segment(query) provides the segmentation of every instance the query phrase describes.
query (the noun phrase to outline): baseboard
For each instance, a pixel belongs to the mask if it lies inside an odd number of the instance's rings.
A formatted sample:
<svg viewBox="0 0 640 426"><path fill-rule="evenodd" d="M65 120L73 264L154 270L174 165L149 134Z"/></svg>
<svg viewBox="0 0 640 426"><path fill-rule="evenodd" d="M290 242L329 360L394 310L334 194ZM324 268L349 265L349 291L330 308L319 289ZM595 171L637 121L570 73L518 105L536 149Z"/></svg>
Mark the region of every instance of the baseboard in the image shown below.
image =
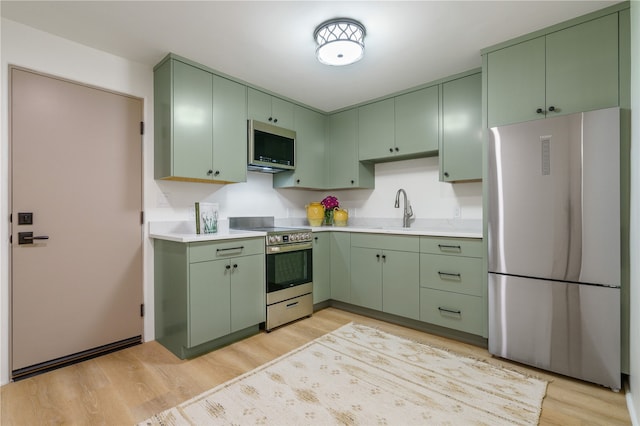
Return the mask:
<svg viewBox="0 0 640 426"><path fill-rule="evenodd" d="M632 424L632 426L640 426L640 420L637 413L633 403L632 393L629 387L629 382L628 377L625 383L625 395L627 406Z"/></svg>

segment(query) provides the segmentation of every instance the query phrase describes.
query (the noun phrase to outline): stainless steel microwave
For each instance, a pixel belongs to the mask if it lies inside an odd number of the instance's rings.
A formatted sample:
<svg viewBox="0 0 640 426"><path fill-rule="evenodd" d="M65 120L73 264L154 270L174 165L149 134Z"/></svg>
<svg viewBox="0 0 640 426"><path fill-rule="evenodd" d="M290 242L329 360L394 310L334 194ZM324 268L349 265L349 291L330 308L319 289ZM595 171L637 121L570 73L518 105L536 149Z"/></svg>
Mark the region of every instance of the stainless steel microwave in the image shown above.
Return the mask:
<svg viewBox="0 0 640 426"><path fill-rule="evenodd" d="M296 147L296 131L290 130L254 120L248 120L248 170L271 173L276 173L295 169Z"/></svg>

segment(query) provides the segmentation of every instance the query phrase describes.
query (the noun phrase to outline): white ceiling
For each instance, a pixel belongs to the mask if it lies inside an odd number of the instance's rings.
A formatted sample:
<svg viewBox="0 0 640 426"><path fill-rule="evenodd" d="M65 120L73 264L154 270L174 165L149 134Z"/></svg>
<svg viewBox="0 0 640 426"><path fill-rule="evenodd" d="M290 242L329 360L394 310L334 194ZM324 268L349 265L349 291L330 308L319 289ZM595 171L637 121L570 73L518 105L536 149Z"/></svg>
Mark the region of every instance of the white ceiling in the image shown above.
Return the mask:
<svg viewBox="0 0 640 426"><path fill-rule="evenodd" d="M247 82L323 111L330 112L481 66L480 49L619 2L615 0L603 1L251 1L4 1L0 2L2 17L144 64L155 65L170 51ZM366 27L365 56L359 63L343 67L330 67L319 63L315 58L314 28L322 22L335 17L348 17L359 20Z"/></svg>

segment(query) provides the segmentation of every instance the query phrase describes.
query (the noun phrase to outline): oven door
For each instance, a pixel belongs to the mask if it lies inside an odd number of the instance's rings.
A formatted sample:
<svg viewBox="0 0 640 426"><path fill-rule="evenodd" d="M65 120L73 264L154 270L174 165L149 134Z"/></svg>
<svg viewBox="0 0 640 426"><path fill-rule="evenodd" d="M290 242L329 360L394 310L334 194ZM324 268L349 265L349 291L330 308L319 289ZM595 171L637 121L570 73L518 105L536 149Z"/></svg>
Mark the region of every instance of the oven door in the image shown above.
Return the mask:
<svg viewBox="0 0 640 426"><path fill-rule="evenodd" d="M312 281L312 243L301 243L278 246L273 246L267 247L266 262L266 291L269 293L289 288L295 286L307 283Z"/></svg>

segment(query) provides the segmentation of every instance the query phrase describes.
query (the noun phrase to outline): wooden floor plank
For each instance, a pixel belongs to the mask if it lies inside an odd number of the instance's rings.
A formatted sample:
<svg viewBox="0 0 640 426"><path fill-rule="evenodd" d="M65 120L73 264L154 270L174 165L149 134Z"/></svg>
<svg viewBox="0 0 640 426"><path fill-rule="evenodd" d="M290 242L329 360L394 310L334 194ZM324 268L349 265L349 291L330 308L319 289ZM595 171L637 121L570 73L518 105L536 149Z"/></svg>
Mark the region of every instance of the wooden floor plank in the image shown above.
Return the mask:
<svg viewBox="0 0 640 426"><path fill-rule="evenodd" d="M66 424L71 425L113 425L134 424L243 373L251 370L352 321L374 327L416 341L429 344L551 381L544 401L540 425L631 425L623 392L616 393L605 388L492 357L485 349L328 307L307 318L269 332L263 332L239 342L190 360L180 360L156 342L150 342L7 385L0 388L0 425Z"/></svg>

